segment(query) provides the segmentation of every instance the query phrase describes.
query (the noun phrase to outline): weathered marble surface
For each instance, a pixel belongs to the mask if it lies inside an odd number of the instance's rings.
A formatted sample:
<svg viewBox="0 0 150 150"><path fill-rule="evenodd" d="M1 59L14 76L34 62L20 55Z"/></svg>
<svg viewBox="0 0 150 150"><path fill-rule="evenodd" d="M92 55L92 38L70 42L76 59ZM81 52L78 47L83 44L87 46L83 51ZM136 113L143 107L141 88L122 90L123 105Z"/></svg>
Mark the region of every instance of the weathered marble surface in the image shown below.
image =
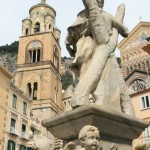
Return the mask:
<svg viewBox="0 0 150 150"><path fill-rule="evenodd" d="M89 103L89 98L92 93L93 101L99 105L102 105L110 107L114 106L116 110L123 112L127 114L134 115L133 107L131 103L130 98L126 90L126 86L120 71L119 72L119 67L115 59L114 52L117 45L118 33L125 37L129 36L128 35L128 29L122 24L125 11L125 7L122 3L118 8L117 12L116 17L114 17L103 10L103 0L83 0L86 9L79 13L77 19L73 25L68 28L68 34L66 40L66 46L71 56L75 57L73 62L72 69L75 74L77 79L78 79L78 83L75 87L71 102L72 107L75 108L85 104Z"/></svg>
<svg viewBox="0 0 150 150"><path fill-rule="evenodd" d="M67 142L72 141L78 143L77 139L80 131L82 127L86 125L90 125L95 126L99 129L101 137L101 141L100 142L102 147L106 150L110 150L110 148L113 144L117 145L118 149L125 150L131 150L132 148L132 140L138 137L142 132L149 124L148 122L138 119L129 115L124 114L119 112L112 109L106 109L101 106L99 106L95 104L87 104L89 105L84 105L73 110L66 112L62 113L55 117L50 119L44 120L42 124L45 127L56 137L62 139Z"/></svg>

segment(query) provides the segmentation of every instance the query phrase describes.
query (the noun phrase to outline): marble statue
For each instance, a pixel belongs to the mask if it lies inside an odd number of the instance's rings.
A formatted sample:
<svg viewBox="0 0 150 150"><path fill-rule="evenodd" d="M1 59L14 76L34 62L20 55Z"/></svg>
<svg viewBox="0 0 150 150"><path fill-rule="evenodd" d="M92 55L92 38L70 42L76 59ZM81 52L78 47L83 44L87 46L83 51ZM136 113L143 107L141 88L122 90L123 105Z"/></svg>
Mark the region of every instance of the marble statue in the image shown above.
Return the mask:
<svg viewBox="0 0 150 150"><path fill-rule="evenodd" d="M85 104L89 104L89 99L92 94L93 102L97 103L98 105L102 105L106 107L111 108L115 107L116 110L121 111L127 114L134 115L133 107L131 103L130 98L126 90L125 83L122 76L115 58L114 54L117 44L118 34L120 34L124 37L128 37L128 29L122 24L124 16L125 8L124 4L121 4L118 8L117 12L116 17L114 17L103 10L104 0L82 0L85 7L85 9L78 14L77 19L73 25L68 28L68 34L66 40L66 47L71 56L75 57L73 61L72 68L78 82L74 89L74 92L72 96L71 104L73 108L75 108Z"/></svg>

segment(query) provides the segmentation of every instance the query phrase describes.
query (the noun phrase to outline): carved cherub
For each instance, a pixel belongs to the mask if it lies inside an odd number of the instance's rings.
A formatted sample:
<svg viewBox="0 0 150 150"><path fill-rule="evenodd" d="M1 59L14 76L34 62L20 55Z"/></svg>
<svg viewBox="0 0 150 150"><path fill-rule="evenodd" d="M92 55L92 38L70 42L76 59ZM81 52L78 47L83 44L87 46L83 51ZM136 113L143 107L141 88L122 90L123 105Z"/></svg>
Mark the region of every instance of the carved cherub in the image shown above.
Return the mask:
<svg viewBox="0 0 150 150"><path fill-rule="evenodd" d="M85 150L98 150L99 146L99 143L100 137L98 128L94 127L96 126L87 125L83 127L80 132L79 135L78 139L80 140L81 146L85 148Z"/></svg>
<svg viewBox="0 0 150 150"><path fill-rule="evenodd" d="M80 132L78 138L81 144L81 147L85 149L86 150L98 150L99 148L99 143L100 137L98 128L94 127L96 126L87 125L83 127ZM64 150L76 150L77 148L76 149L76 144L73 142L69 142L69 143L65 145Z"/></svg>

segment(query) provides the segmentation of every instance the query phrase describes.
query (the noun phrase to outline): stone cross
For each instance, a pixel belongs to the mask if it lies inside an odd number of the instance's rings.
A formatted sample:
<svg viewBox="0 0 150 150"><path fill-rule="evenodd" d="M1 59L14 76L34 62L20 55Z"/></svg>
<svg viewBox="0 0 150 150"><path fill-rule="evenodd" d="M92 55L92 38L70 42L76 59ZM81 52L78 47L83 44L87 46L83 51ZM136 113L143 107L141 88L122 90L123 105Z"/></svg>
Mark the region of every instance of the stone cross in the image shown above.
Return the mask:
<svg viewBox="0 0 150 150"><path fill-rule="evenodd" d="M41 3L46 3L46 0L41 0Z"/></svg>
<svg viewBox="0 0 150 150"><path fill-rule="evenodd" d="M142 17L140 15L139 19L141 23L142 20Z"/></svg>

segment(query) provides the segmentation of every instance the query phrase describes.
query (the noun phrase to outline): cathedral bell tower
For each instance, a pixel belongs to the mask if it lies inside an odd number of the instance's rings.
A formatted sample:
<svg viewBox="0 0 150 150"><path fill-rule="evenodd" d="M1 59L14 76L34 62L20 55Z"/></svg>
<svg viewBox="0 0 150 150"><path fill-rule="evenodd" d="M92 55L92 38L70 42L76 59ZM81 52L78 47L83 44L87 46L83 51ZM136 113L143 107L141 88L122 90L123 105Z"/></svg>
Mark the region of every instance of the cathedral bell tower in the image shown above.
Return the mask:
<svg viewBox="0 0 150 150"><path fill-rule="evenodd" d="M62 91L61 80L61 49L59 44L60 38L60 30L55 26L56 13L54 9L45 2L45 0L41 0L40 3L30 8L29 13L29 18L24 19L22 22L22 35L19 41L19 49L18 56L17 69L15 79L15 84L26 94L33 100L32 109L33 115L38 117L38 119L42 120L46 118L51 117L57 113L61 112L62 104L62 100L61 95Z"/></svg>

